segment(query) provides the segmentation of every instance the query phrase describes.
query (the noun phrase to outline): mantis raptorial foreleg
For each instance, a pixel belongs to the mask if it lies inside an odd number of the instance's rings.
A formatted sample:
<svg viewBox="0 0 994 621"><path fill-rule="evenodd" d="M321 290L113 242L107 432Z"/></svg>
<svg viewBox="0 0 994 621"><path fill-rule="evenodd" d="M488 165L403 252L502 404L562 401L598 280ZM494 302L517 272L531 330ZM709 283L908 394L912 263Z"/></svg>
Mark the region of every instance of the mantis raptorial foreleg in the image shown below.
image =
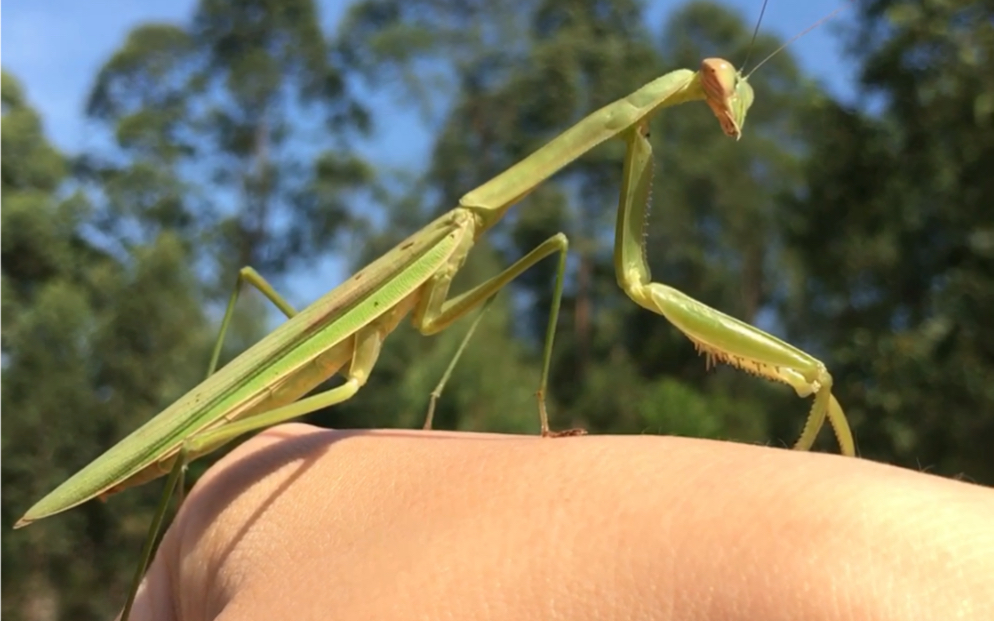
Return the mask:
<svg viewBox="0 0 994 621"><path fill-rule="evenodd" d="M855 446L846 418L831 392L832 379L823 363L799 349L761 330L709 307L669 286L651 281L644 243L646 215L651 190L653 159L646 126L641 124L625 132L627 145L616 229L615 264L618 283L631 299L644 308L664 316L693 342L697 349L708 357L708 362L724 362L750 373L790 385L800 397L816 396L803 431L793 448L806 451L811 448L827 414L843 454L855 455Z"/></svg>

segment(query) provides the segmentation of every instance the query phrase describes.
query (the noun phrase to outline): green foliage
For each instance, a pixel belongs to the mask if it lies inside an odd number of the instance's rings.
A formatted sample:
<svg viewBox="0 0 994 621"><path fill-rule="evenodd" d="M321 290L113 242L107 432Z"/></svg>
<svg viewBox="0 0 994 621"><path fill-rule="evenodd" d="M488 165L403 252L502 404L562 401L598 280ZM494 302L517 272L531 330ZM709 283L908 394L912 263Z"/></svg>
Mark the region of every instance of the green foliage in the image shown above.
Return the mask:
<svg viewBox="0 0 994 621"><path fill-rule="evenodd" d="M67 171L63 157L44 140L39 121L10 77L4 76L2 241L3 290L3 486L2 512L4 524L12 524L29 505L107 447L187 390L199 376L189 371L203 365L208 336L197 288L184 251L175 234L167 231L120 258L97 246L86 229L93 225L94 209L79 192L62 199L59 190ZM151 512L154 490L148 489L107 505L91 503L56 523L44 524L3 540L3 562L9 573L3 584L3 612L11 618L46 618L53 609L68 618L108 618L123 597L128 580L124 567L132 562ZM107 598L93 598L93 593L107 593Z"/></svg>
<svg viewBox="0 0 994 621"><path fill-rule="evenodd" d="M792 333L826 349L840 383L837 395L854 421L859 442L867 456L990 483L994 481L990 450L994 443L994 333L990 319L994 301L994 216L990 206L994 191L994 109L987 102L994 101L994 12L990 4L949 0L915 3L880 0L869 4L862 32L853 37L853 46L863 65L862 84L880 106L880 113L871 116L827 100L817 102L810 113L817 119L806 174L806 192L796 198L784 222L791 250L800 260L791 301Z"/></svg>
<svg viewBox="0 0 994 621"><path fill-rule="evenodd" d="M738 62L748 55L752 26L717 3L692 1L661 24L647 24L637 0L511 0L495 3L442 0L364 0L353 4L336 33L325 32L311 0L201 0L188 23L137 26L95 77L86 112L112 145L66 157L44 139L41 121L15 78L3 74L2 177L3 521L11 525L33 501L200 381L216 336L219 303L227 298L237 268L249 263L277 283L321 255L362 266L587 114L665 72L717 55ZM862 3L858 31L847 36L862 70L863 106L844 107L805 77L787 50L750 78L758 96L739 143L726 139L703 104L668 111L652 127L657 175L646 250L655 278L820 355L829 368L863 456L994 484L994 332L989 318L994 297L994 16L988 2L875 0ZM593 432L673 434L784 446L795 440L809 404L790 390L726 368L710 369L688 341L664 320L633 305L617 287L611 255L623 147L609 143L586 155L529 196L477 245L455 282L455 292L474 286L560 230L570 238L568 276L550 376L549 408L554 428L585 427ZM3 536L3 612L9 619L108 618L121 604L160 488L151 484ZM436 412L436 427L526 433L537 431L536 397L555 266L549 258L499 294L450 380ZM430 339L403 325L390 337L368 384L353 401L309 417L312 422L339 427L420 427L430 396L472 319L468 318ZM397 122L381 106L385 95L419 110L432 136L430 157L390 172L353 154L365 131ZM244 296L223 356L228 359L263 334L273 316L267 303L252 295ZM750 57L762 58L781 43L760 32ZM836 450L827 432L819 447Z"/></svg>

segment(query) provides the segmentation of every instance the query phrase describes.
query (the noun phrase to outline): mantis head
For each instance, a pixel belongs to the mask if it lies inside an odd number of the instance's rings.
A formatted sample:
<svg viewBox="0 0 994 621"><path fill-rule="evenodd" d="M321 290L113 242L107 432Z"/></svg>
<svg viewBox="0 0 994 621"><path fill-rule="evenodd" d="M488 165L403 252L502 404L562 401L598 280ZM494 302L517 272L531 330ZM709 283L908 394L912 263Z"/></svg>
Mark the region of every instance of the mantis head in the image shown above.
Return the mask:
<svg viewBox="0 0 994 621"><path fill-rule="evenodd" d="M754 93L747 80L750 75L792 43L834 16L853 0L850 0L783 44L761 61L745 76L726 60L718 58L708 58L703 61L698 75L705 94L706 101L718 119L725 134L738 140L741 134L747 112L754 100ZM752 38L754 44L768 2L764 1ZM749 62L747 56L743 67Z"/></svg>
<svg viewBox="0 0 994 621"><path fill-rule="evenodd" d="M703 61L699 73L706 101L718 119L725 134L738 140L741 136L746 114L754 99L754 93L747 81L728 61L718 58L708 58Z"/></svg>

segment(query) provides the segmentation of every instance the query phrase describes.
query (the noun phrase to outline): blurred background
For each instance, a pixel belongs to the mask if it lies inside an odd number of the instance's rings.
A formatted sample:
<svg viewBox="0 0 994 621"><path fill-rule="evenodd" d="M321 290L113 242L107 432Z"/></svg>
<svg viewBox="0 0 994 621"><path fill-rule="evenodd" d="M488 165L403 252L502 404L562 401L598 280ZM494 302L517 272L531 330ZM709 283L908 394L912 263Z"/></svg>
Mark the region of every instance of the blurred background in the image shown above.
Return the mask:
<svg viewBox="0 0 994 621"><path fill-rule="evenodd" d="M191 0L171 3L5 3L2 98L2 524L6 530L34 501L201 380L238 267L252 264L301 308L489 179L592 111L664 73L714 55L751 65L840 4L829 0L772 3L755 44L749 45L760 0L679 3L630 0L418 0ZM994 10L990 0L863 0L770 60L751 79L757 95L740 143L726 138L703 103L668 110L654 121L656 184L647 242L653 277L805 348L828 364L863 457L986 484L994 483ZM594 150L532 195L477 244L456 288L478 283L559 230L571 238L568 280L555 346L549 403L554 428L582 426L596 433L678 434L784 446L795 441L810 405L791 391L728 368L708 369L691 344L664 320L637 307L617 288L611 258L623 146L619 142ZM2 613L6 619L107 619L121 607L160 488L155 483L3 535ZM549 258L501 293L457 368L435 415L438 428L537 433L535 399L556 261ZM316 424L338 427L420 427L431 392L469 324L465 320L435 338L420 337L406 323L391 337L368 386L350 403L308 417ZM283 320L267 301L247 289L225 348L226 361ZM816 448L836 452L833 435L825 430ZM193 479L213 460L194 466Z"/></svg>

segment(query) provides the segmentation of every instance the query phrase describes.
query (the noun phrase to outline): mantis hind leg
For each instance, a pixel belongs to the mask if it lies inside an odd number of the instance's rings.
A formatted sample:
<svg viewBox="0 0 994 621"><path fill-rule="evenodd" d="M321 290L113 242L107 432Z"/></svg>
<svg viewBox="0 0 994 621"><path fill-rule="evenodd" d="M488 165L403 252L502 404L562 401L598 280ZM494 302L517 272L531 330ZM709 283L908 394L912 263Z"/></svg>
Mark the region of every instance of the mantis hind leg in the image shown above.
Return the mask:
<svg viewBox="0 0 994 621"><path fill-rule="evenodd" d="M241 435L278 424L317 410L344 402L353 397L366 382L379 356L383 340L392 328L386 329L381 321L372 324L355 335L355 343L350 366L343 384L292 403L266 411L254 414L193 436L183 444L174 460L158 506L142 549L140 561L121 617L122 621L127 621L134 603L138 588L150 562L172 495L177 489L182 489L182 477L188 463L199 456L211 451ZM394 318L388 315L386 321L394 322Z"/></svg>
<svg viewBox="0 0 994 621"><path fill-rule="evenodd" d="M252 267L246 266L240 270L235 286L229 299L216 342L213 349L206 376L211 376L216 370L224 340L232 319L236 303L241 291L243 282L256 288L290 319L298 313L272 286L269 282ZM178 496L177 505L181 505L185 495L185 489L183 478L185 469L181 472L176 492Z"/></svg>
<svg viewBox="0 0 994 621"><path fill-rule="evenodd" d="M159 533L173 493L177 488L182 489L183 473L189 461L186 457L185 451L181 450L171 469L166 481L161 497L141 550L139 564L133 577L128 596L120 617L121 621L128 621L139 588L151 559Z"/></svg>
<svg viewBox="0 0 994 621"><path fill-rule="evenodd" d="M464 336L441 378L436 386L430 394L428 408L423 426L423 430L431 430L433 424L434 412L445 386L465 349L490 306L493 302L496 296L495 294L486 300Z"/></svg>
<svg viewBox="0 0 994 621"><path fill-rule="evenodd" d="M221 427L192 438L182 447L174 462L141 552L141 557L121 619L127 621L142 579L148 567L172 494L182 489L182 474L188 463L201 454L206 453L240 435L277 424L347 400L356 394L365 380L349 376L346 383L289 405L274 409Z"/></svg>
<svg viewBox="0 0 994 621"><path fill-rule="evenodd" d="M229 299L221 325L218 338L215 344L207 373L208 378L216 370L224 340L232 318L236 302L240 294L243 283L249 284L257 289L290 319L298 313L271 285L268 281L257 272L254 268L246 266L240 270L235 286Z"/></svg>
<svg viewBox="0 0 994 621"><path fill-rule="evenodd" d="M232 318L235 306L241 290L243 282L253 286L265 296L290 319L298 313L254 268L246 266L240 270L236 283L228 302L206 375L211 376L216 370L224 340ZM186 462L178 474L178 479L173 482L178 497L177 506L182 504L185 494L184 478ZM168 484L165 496L167 501L174 490ZM162 516L157 514L157 519L161 520ZM178 458L177 463L184 461Z"/></svg>
<svg viewBox="0 0 994 621"><path fill-rule="evenodd" d="M498 291L519 275L543 259L555 253L559 254L556 281L543 350L543 369L536 397L538 402L541 432L543 437L555 437L585 434L583 429L572 429L556 432L550 430L546 405L546 397L553 344L561 303L565 274L568 239L560 232L546 240L523 257L494 277L461 294L450 299L445 299L454 271L438 275L426 285L428 289L422 297L414 314L414 325L422 334L430 335L442 330L482 304L485 308ZM471 327L436 391L439 393L481 317L482 312ZM434 403L431 403L425 429L430 429Z"/></svg>
<svg viewBox="0 0 994 621"><path fill-rule="evenodd" d="M671 287L652 281L645 255L646 214L652 183L652 154L645 126L637 126L622 135L627 141L617 223L614 261L619 285L640 306L665 317L690 339L710 362L724 362L753 374L790 385L800 397L814 396L814 402L803 431L794 448L800 450L810 449L826 418L832 425L842 453L855 456L855 446L846 417L831 392L832 379L824 364L805 352L761 330L709 307Z"/></svg>

